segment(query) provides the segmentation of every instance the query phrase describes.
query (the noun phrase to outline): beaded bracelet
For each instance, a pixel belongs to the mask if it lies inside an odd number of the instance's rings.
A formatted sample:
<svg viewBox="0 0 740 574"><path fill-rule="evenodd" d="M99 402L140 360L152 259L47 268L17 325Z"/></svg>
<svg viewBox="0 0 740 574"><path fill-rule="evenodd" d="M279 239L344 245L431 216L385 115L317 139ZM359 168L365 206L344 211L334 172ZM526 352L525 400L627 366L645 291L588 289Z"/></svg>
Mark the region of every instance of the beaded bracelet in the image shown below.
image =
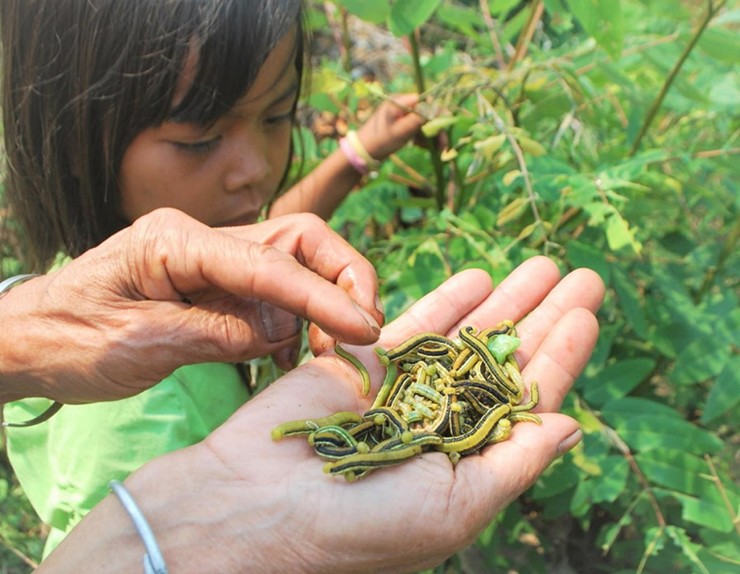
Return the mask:
<svg viewBox="0 0 740 574"><path fill-rule="evenodd" d="M123 507L133 522L134 526L143 542L146 552L143 558L143 562L145 574L168 574L168 569L153 532L145 517L129 492L121 482L113 479L109 484L109 487L118 498Z"/></svg>
<svg viewBox="0 0 740 574"><path fill-rule="evenodd" d="M379 169L381 162L370 155L360 140L356 131L352 130L347 133L345 137L340 139L339 145L348 161L356 171L362 175L366 175Z"/></svg>

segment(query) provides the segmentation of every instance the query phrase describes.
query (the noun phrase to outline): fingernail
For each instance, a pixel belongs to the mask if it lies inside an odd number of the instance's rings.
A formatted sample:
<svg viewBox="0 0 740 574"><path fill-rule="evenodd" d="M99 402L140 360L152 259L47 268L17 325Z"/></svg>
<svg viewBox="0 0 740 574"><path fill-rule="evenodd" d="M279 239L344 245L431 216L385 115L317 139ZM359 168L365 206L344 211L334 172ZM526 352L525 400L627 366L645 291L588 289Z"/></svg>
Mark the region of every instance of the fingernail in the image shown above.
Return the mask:
<svg viewBox="0 0 740 574"><path fill-rule="evenodd" d="M378 323L368 312L358 305L354 304L356 309L363 318L368 325L375 333L379 334L381 329Z"/></svg>
<svg viewBox="0 0 740 574"><path fill-rule="evenodd" d="M295 368L298 362L299 348L292 344L291 346L283 348L278 351L274 354L274 361L281 369L288 370Z"/></svg>
<svg viewBox="0 0 740 574"><path fill-rule="evenodd" d="M385 317L385 314L384 307L380 298L379 294L376 294L374 304L375 308L381 316Z"/></svg>
<svg viewBox="0 0 740 574"><path fill-rule="evenodd" d="M289 338L299 333L302 328L302 319L291 313L265 302L261 302L259 306L259 313L264 333L268 342L275 342Z"/></svg>
<svg viewBox="0 0 740 574"><path fill-rule="evenodd" d="M557 448L557 452L558 456L563 455L577 445L582 439L583 434L581 430L579 429L567 437L567 438L560 442Z"/></svg>

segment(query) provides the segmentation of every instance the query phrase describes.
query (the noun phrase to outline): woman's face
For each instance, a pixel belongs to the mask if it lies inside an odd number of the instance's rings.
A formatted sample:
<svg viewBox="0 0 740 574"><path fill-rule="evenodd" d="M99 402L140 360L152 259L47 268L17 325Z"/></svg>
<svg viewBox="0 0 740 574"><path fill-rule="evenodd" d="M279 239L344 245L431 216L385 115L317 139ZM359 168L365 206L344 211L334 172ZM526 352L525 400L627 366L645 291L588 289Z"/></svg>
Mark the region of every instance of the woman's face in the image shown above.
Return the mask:
<svg viewBox="0 0 740 574"><path fill-rule="evenodd" d="M295 65L296 31L286 35L269 54L248 92L230 111L208 127L193 124L168 121L140 133L126 150L121 164L120 183L123 215L129 222L159 207L176 208L211 226L221 226L254 223L261 209L277 192L289 160L292 123L292 111L299 89L299 78ZM196 62L189 61L181 78L173 105L187 93Z"/></svg>

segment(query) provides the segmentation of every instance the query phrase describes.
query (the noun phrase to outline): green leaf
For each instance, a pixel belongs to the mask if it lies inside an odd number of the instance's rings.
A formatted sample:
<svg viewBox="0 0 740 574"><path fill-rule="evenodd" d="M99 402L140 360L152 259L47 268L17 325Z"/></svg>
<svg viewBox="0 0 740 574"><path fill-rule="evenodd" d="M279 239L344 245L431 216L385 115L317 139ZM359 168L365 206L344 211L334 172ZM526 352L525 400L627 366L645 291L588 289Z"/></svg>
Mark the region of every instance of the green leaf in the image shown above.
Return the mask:
<svg viewBox="0 0 740 574"><path fill-rule="evenodd" d="M719 532L731 532L733 529L732 517L730 516L727 508L723 501L717 498L691 496L687 494L671 490L667 490L656 488L654 491L656 495L661 496L666 495L674 498L681 504L682 510L682 518L687 521L706 527Z"/></svg>
<svg viewBox="0 0 740 574"><path fill-rule="evenodd" d="M637 358L623 360L608 366L591 382L584 390L584 396L589 403L599 406L613 399L625 396L642 382L653 370L655 366L655 360L648 358Z"/></svg>
<svg viewBox="0 0 740 574"><path fill-rule="evenodd" d="M692 541L684 529L669 524L666 528L666 532L676 545L690 561L692 563L697 567L697 570L703 574L711 574L697 556L697 552L702 546L693 542Z"/></svg>
<svg viewBox="0 0 740 574"><path fill-rule="evenodd" d="M519 136L517 139L518 142L523 151L536 157L544 155L548 152L542 144L537 141L527 137Z"/></svg>
<svg viewBox="0 0 740 574"><path fill-rule="evenodd" d="M520 196L514 199L502 209L500 211L496 220L496 226L501 227L512 221L518 219L527 209L530 204L530 202L528 198Z"/></svg>
<svg viewBox="0 0 740 574"><path fill-rule="evenodd" d="M427 239L408 257L407 264L401 273L399 278L400 286L406 293L417 299L439 286L447 277L446 269L447 264L439 246L434 239Z"/></svg>
<svg viewBox="0 0 740 574"><path fill-rule="evenodd" d="M653 400L637 397L628 396L609 401L600 410L602 418L615 428L621 425L626 421L640 415L650 415L681 420L682 416L679 412L668 406Z"/></svg>
<svg viewBox="0 0 740 574"><path fill-rule="evenodd" d="M614 60L618 60L623 46L624 26L620 0L567 0L568 5L575 16L584 28L609 55Z"/></svg>
<svg viewBox="0 0 740 574"><path fill-rule="evenodd" d="M504 17L511 11L520 4L520 0L488 0L489 8L493 16L500 17Z"/></svg>
<svg viewBox="0 0 740 574"><path fill-rule="evenodd" d="M707 399L701 419L701 422L705 424L735 409L740 400L740 355L734 355L726 364L714 383Z"/></svg>
<svg viewBox="0 0 740 574"><path fill-rule="evenodd" d="M682 451L671 449L655 449L642 453L637 453L634 457L640 469L650 482L681 492L698 496L706 496L708 492L708 480L702 476L707 470L707 466L704 460L691 454Z"/></svg>
<svg viewBox="0 0 740 574"><path fill-rule="evenodd" d="M421 130L424 135L428 137L433 137L438 136L439 132L455 124L459 118L446 116L448 117L439 117L431 119L422 126Z"/></svg>
<svg viewBox="0 0 740 574"><path fill-rule="evenodd" d="M507 138L506 134L500 133L475 142L473 148L489 160L491 160L495 154L502 146L506 142Z"/></svg>
<svg viewBox="0 0 740 574"><path fill-rule="evenodd" d="M488 340L487 345L488 348L498 363L503 364L508 356L516 350L521 345L521 339L515 336L501 334L503 335L497 335Z"/></svg>
<svg viewBox="0 0 740 574"><path fill-rule="evenodd" d="M674 367L669 376L671 381L680 385L686 385L707 380L719 374L731 357L730 345L718 344L712 336L703 336L696 339L686 346L678 356Z"/></svg>
<svg viewBox="0 0 740 574"><path fill-rule="evenodd" d="M385 22L391 10L390 3L386 0L375 0L371 3L366 0L335 0L337 4L346 8L348 12L356 16L361 19L374 24L380 24Z"/></svg>
<svg viewBox="0 0 740 574"><path fill-rule="evenodd" d="M725 61L730 64L737 64L737 56L740 52L740 38L736 31L722 28L710 28L704 31L697 44L698 47L713 58L721 61Z"/></svg>
<svg viewBox="0 0 740 574"><path fill-rule="evenodd" d="M441 0L396 0L392 5L389 18L389 29L395 36L400 37L408 35L427 21L434 13L441 3Z"/></svg>
<svg viewBox="0 0 740 574"><path fill-rule="evenodd" d="M620 302L620 306L633 330L634 330L638 337L645 339L648 333L648 325L643 306L643 298L637 288L634 281L632 281L618 268L613 268L613 285L619 297Z"/></svg>
<svg viewBox="0 0 740 574"><path fill-rule="evenodd" d="M581 477L581 473L575 465L569 463L566 458L557 463L553 464L538 480L532 490L533 499L540 500L552 497L562 493L577 485Z"/></svg>
<svg viewBox="0 0 740 574"><path fill-rule="evenodd" d="M591 244L575 240L571 240L566 245L568 260L573 268L583 267L591 269L597 272L605 284L609 285L613 266L606 261L603 250Z"/></svg>
<svg viewBox="0 0 740 574"><path fill-rule="evenodd" d="M592 503L607 502L614 502L617 498L625 489L629 471L629 465L626 459L622 456L613 455L608 457L601 462L602 474L600 477L594 477L589 479L595 483L591 495Z"/></svg>
<svg viewBox="0 0 740 574"><path fill-rule="evenodd" d="M662 449L666 448L680 450L694 454L716 453L723 448L723 440L711 433L702 429L687 421L673 417L666 417L649 414L643 414L627 419L616 427L618 434L632 449L642 452L654 449Z"/></svg>
<svg viewBox="0 0 740 574"><path fill-rule="evenodd" d="M439 8L436 14L436 18L443 24L457 30L469 38L486 40L485 35L481 34L478 29L482 24L480 16L476 9L473 9L448 3L443 3Z"/></svg>
<svg viewBox="0 0 740 574"><path fill-rule="evenodd" d="M606 233L607 241L611 250L615 252L628 247L636 254L640 254L641 250L641 246L639 242L635 240L635 230L631 228L627 221L618 212L612 212L606 220Z"/></svg>

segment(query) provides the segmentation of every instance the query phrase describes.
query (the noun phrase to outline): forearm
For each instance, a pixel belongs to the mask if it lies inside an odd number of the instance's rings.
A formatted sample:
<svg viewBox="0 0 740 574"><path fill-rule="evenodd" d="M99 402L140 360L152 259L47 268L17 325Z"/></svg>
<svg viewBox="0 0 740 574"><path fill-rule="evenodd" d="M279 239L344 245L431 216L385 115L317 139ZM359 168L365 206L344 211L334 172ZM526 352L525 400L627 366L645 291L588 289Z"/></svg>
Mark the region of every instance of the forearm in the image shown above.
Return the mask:
<svg viewBox="0 0 740 574"><path fill-rule="evenodd" d="M341 149L337 149L310 173L283 195L275 201L270 210L269 216L274 217L290 213L309 212L314 213L326 220L330 218L339 205L360 180L361 176L351 165Z"/></svg>
<svg viewBox="0 0 740 574"><path fill-rule="evenodd" d="M147 464L125 481L126 487L151 528L168 569L172 574L242 572L258 573L271 571L271 564L278 564L279 547L267 548L262 536L269 538L273 517L261 511L264 501L244 496L244 491L228 487L234 476L216 477L198 471L204 468L217 468L219 463L212 460L211 452L198 445L159 458ZM37 574L126 574L143 571L142 560L146 550L132 520L117 497L111 493L78 524L37 570Z"/></svg>

